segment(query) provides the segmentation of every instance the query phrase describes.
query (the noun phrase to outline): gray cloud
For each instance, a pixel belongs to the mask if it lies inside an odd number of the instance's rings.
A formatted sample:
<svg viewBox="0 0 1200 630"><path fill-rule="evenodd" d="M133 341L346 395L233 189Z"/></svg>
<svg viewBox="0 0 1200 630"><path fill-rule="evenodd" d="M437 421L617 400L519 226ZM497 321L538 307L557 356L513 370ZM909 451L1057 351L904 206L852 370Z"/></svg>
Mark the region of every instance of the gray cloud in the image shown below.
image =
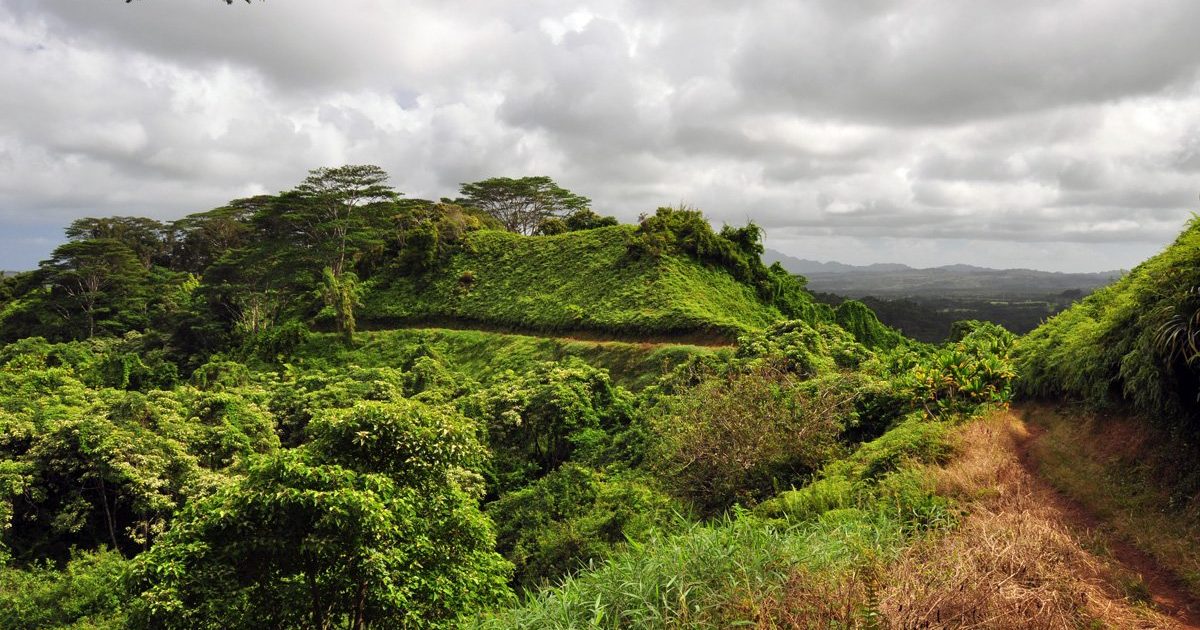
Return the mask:
<svg viewBox="0 0 1200 630"><path fill-rule="evenodd" d="M872 0L832 3L756 0L747 3L605 0L568 5L546 0L525 3L361 1L352 9L322 0L234 4L156 0L0 0L0 268L29 267L48 255L62 226L77 216L136 213L168 219L212 207L234 197L289 188L316 165L375 162L392 173L395 186L413 196L453 196L459 183L496 175L548 174L627 221L660 205L686 203L703 208L717 223L754 221L768 229L768 243L796 255L858 262L971 263L1079 270L1131 266L1169 241L1195 206L1200 168L1200 50L1192 44L1200 6L1188 0L990 1L978 0Z"/></svg>

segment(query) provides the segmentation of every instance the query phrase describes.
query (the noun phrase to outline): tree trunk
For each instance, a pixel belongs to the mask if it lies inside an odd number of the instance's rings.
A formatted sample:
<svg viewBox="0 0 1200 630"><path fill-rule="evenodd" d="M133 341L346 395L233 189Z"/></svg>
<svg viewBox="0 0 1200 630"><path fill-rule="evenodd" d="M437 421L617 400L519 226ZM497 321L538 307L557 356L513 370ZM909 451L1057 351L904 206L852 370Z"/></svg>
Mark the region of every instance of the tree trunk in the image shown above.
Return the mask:
<svg viewBox="0 0 1200 630"><path fill-rule="evenodd" d="M108 501L107 497L106 486L102 476L100 479L100 489L103 507L105 514L105 520L114 551L120 550L119 549L115 533L115 525Z"/></svg>

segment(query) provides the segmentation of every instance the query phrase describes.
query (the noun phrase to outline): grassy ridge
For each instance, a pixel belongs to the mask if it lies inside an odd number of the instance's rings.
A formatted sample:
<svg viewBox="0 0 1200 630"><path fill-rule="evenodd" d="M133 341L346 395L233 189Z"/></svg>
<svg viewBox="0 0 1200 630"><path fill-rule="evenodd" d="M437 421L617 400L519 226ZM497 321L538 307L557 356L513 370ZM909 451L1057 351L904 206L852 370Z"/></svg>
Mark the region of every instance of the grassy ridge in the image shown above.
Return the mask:
<svg viewBox="0 0 1200 630"><path fill-rule="evenodd" d="M737 281L727 272L677 254L665 254L658 258L629 256L626 246L635 226L616 226L552 236L528 237L505 232L483 231L466 234L463 247L452 255L446 264L424 274L375 280L368 285L361 316L364 321L414 321L447 318L542 331L597 330L618 333L677 333L712 332L731 338L744 331L764 327L783 318L778 309L760 301L753 288Z"/></svg>
<svg viewBox="0 0 1200 630"><path fill-rule="evenodd" d="M1197 396L1200 392L1200 244L1200 223L1194 219L1174 243L1161 253L1145 261L1116 283L1100 290L1050 320L1020 340L1015 355L1019 374L1018 393L1028 396L1049 398L1064 396L1100 406L1127 401L1149 417L1181 423L1195 422L1198 415Z"/></svg>
<svg viewBox="0 0 1200 630"><path fill-rule="evenodd" d="M299 364L318 367L323 364L337 366L354 364L363 367L402 366L408 364L421 346L432 347L445 358L452 369L465 376L485 382L505 370L520 372L539 361L557 361L570 357L579 358L593 366L607 370L615 383L636 390L644 388L664 373L693 355L727 353L732 350L689 345L644 344L609 341L584 341L480 331L428 328L362 332L358 334L353 349L338 343L333 334L315 334L296 351L295 359Z"/></svg>

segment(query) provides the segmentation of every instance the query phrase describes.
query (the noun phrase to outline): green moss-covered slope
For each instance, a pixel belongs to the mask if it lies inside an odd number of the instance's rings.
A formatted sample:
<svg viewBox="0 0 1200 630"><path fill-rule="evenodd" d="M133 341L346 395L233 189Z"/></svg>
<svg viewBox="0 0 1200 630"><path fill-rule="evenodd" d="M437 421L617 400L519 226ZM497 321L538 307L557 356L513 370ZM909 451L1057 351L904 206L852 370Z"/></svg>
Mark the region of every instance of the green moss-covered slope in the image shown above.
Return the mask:
<svg viewBox="0 0 1200 630"><path fill-rule="evenodd" d="M1194 219L1176 241L1161 253L1144 262L1116 283L1100 290L1035 329L1019 342L1016 355L1020 377L1019 392L1025 395L1047 397L1063 395L1098 405L1128 402L1147 415L1165 420L1195 422L1198 416L1197 395L1200 391L1200 222Z"/></svg>
<svg viewBox="0 0 1200 630"><path fill-rule="evenodd" d="M448 261L423 274L377 279L368 285L361 319L389 322L453 320L540 331L595 330L626 334L706 332L729 337L748 330L759 329L784 318L778 309L759 298L754 287L737 280L728 271L674 251L657 256L630 256L628 245L636 226L617 226L551 236L529 237L499 231L480 231L466 235L462 248L451 255Z"/></svg>

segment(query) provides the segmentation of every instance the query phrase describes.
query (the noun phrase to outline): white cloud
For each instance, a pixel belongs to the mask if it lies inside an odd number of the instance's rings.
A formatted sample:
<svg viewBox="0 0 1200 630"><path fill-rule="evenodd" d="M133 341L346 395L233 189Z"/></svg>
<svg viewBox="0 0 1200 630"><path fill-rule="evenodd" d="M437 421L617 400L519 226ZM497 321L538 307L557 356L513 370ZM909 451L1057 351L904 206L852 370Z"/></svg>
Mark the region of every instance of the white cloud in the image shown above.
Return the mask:
<svg viewBox="0 0 1200 630"><path fill-rule="evenodd" d="M986 2L982 0L868 0L846 3L757 0L748 3L603 1L504 3L462 0L401 3L365 0L350 8L323 0L241 3L98 0L0 0L0 246L0 268L27 267L48 254L58 229L77 216L133 213L166 218L208 208L239 196L289 188L315 166L359 162L383 165L398 188L414 196L454 195L459 183L496 175L548 174L626 220L660 205L686 202L703 208L717 223L753 220L767 228L771 244L808 258L827 251L848 262L971 263L1079 269L1130 266L1172 238L1195 204L1200 163L1200 51L1192 43L1200 5L1187 0Z"/></svg>

